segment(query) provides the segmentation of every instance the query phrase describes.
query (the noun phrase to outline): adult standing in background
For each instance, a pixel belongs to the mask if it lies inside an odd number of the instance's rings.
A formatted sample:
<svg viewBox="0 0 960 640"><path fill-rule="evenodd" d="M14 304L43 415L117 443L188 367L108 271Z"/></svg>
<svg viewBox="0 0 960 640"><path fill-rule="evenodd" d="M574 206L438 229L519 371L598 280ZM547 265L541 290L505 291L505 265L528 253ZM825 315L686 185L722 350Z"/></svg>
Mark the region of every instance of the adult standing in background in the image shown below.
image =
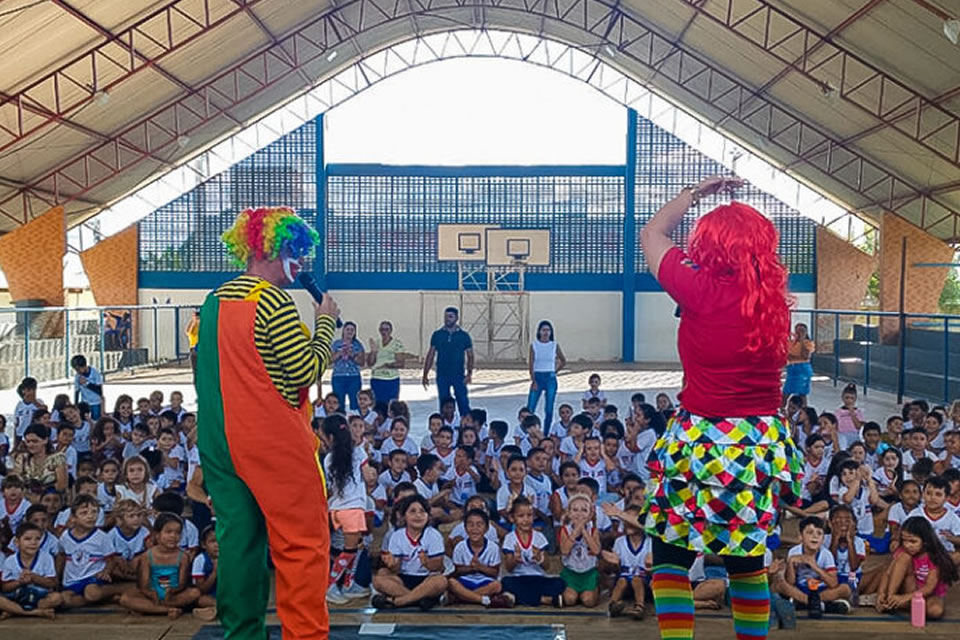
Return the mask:
<svg viewBox="0 0 960 640"><path fill-rule="evenodd" d="M399 399L400 385L400 370L405 356L402 343L391 335L393 328L391 322L384 320L379 325L380 340L370 338L370 352L366 355L367 364L371 366L371 387L376 402L388 403L393 400Z"/></svg>
<svg viewBox="0 0 960 640"><path fill-rule="evenodd" d="M544 411L543 430L544 437L549 436L558 384L556 374L566 365L566 360L561 348L556 341L552 324L546 320L542 320L538 325L536 338L532 341L529 351L529 360L531 384L526 408L535 413L541 394L546 394Z"/></svg>
<svg viewBox="0 0 960 640"><path fill-rule="evenodd" d="M199 339L199 329L200 313L198 309L193 312L185 330L186 335L188 340L189 354L192 372L196 370L197 346Z"/></svg>
<svg viewBox="0 0 960 640"><path fill-rule="evenodd" d="M89 405L92 419L97 420L102 416L103 392L103 386L104 382L102 374L96 369L88 364L85 356L79 354L71 357L71 366L76 373L74 381L75 403L84 402Z"/></svg>
<svg viewBox="0 0 960 640"><path fill-rule="evenodd" d="M349 398L349 411L360 411L357 402L357 394L362 386L360 367L366 364L366 358L363 345L356 337L357 331L357 325L353 322L349 321L343 324L341 338L334 341L331 347L334 359L334 364L331 382L333 391L341 399L342 409L346 409L347 402Z"/></svg>
<svg viewBox="0 0 960 640"><path fill-rule="evenodd" d="M783 390L782 405L786 406L787 399L792 395L803 396L805 401L810 392L811 382L813 371L811 363L811 357L815 349L815 343L809 339L807 326L803 323L798 323L790 339L788 354L788 362L786 368L786 378Z"/></svg>
<svg viewBox="0 0 960 640"><path fill-rule="evenodd" d="M422 383L426 390L429 386L429 373L436 359L437 373L438 402L441 407L446 398L455 396L459 414L462 417L470 411L467 387L472 381L472 375L474 367L474 359L472 340L469 334L458 325L459 313L457 307L446 307L444 314L444 325L432 334L430 346L424 364ZM466 373L463 372L466 364Z"/></svg>

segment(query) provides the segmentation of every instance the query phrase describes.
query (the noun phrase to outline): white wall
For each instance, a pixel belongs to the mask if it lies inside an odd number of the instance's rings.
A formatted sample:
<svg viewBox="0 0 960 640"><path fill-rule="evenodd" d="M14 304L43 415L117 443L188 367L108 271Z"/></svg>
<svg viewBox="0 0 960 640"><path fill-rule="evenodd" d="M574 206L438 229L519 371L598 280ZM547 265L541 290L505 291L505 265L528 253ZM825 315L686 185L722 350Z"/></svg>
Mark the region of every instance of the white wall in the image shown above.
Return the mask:
<svg viewBox="0 0 960 640"><path fill-rule="evenodd" d="M539 320L547 319L553 323L558 339L569 361L618 361L621 353L621 294L617 292L558 292L528 291L525 313L529 336L533 336ZM443 309L448 306L460 306L462 315L470 313L469 304L455 291L331 290L330 294L337 300L343 319L357 322L360 337L366 346L369 338L376 336L379 322L387 318L394 325L394 336L402 342L406 351L424 356L431 332L442 324ZM661 363L677 363L676 338L678 319L674 317L675 303L663 292L636 293L635 361ZM153 298L177 304L201 305L208 291L179 289L170 290L140 289L140 304L150 304ZM175 321L172 311L161 311L158 316L159 352L162 357L173 357L175 345L173 337ZM141 345L153 349L153 313L141 313L140 330ZM312 312L310 296L301 290L291 290L302 317L309 317ZM797 307L814 307L815 294L797 294ZM795 314L794 321L809 322L805 314ZM180 331L184 331L187 313L181 313ZM185 350L185 338L181 336L181 350Z"/></svg>

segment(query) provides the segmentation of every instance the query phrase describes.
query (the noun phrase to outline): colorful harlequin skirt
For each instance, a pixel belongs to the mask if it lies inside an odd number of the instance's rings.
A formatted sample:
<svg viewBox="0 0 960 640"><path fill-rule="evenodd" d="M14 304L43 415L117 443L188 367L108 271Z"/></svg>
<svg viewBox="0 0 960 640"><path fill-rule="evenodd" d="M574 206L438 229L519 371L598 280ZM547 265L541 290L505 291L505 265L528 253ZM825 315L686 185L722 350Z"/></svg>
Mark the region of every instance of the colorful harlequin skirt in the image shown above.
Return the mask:
<svg viewBox="0 0 960 640"><path fill-rule="evenodd" d="M670 421L664 434L657 442L648 459L651 477L647 487L647 500L644 510L646 531L668 543L696 551L721 555L744 556L763 556L767 536L776 525L778 505L782 488L795 496L801 495L802 455L790 438L788 428L779 416L756 416L741 418L709 418L693 415L681 408Z"/></svg>

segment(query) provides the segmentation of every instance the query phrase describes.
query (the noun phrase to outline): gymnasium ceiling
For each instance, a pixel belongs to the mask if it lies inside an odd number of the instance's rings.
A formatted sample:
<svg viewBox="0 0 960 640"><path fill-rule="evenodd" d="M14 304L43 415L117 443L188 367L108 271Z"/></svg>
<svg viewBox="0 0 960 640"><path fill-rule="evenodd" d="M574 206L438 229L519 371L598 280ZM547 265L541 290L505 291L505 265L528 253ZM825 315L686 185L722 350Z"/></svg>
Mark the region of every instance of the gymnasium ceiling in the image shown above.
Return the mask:
<svg viewBox="0 0 960 640"><path fill-rule="evenodd" d="M55 204L65 204L71 227L365 56L418 35L469 28L494 29L534 34L580 47L656 91L861 217L874 220L889 210L946 241L960 242L960 48L945 36L944 25L960 13L958 0L172 0L0 0L0 232L12 229Z"/></svg>

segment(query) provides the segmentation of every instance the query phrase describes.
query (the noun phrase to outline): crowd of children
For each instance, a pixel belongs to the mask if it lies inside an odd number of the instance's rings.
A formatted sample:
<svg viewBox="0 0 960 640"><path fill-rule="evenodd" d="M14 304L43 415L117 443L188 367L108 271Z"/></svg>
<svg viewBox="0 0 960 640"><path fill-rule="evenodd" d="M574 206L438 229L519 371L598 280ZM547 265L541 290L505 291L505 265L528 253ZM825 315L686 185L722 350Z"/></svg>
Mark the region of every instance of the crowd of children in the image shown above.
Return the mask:
<svg viewBox="0 0 960 640"><path fill-rule="evenodd" d="M15 615L53 618L56 610L111 602L137 613L177 617L187 609L206 621L216 617L216 569L218 550L208 499L203 490L196 440L196 417L182 406L182 393L171 392L168 406L159 390L136 402L126 394L117 397L113 412L92 422L90 407L82 403L74 405L66 395L56 397L50 409L37 396L37 381L27 378L19 385L21 400L14 413L14 442L4 434L5 418L0 425L0 474L4 508L0 513L0 547L4 552L0 593L0 619ZM32 464L42 457L43 465Z"/></svg>
<svg viewBox="0 0 960 640"><path fill-rule="evenodd" d="M514 421L490 419L482 408L458 416L453 400L443 400L440 412L413 418L405 402L378 403L369 388L357 393L359 412L346 414L334 392L317 401L313 426L321 442L332 533L329 603L336 605L371 596L376 608L419 607L425 610L449 602L504 609L515 606L594 607L605 601L610 615L643 619L650 606L651 541L641 529L648 455L675 409L664 393L649 405L641 392L633 395L626 413L608 402L595 374L579 408L564 403L547 433L537 416L522 406ZM17 408L15 442L0 441L0 461L29 454L22 437L37 424L49 431L50 450L67 460L67 488L23 478L0 466L5 510L0 513L0 541L8 554L3 565L0 613L52 617L55 609L112 601L136 613L176 615L189 608L202 618L215 616L217 547L196 448L196 421L175 391L166 407L159 391L137 402L121 395L113 412L91 424L85 409L59 397L49 412L36 398L34 386ZM774 619L788 627L798 610L844 614L861 605L888 611L909 607L914 591L924 593L929 618L943 617L946 590L958 579L960 532L960 401L947 409L915 400L880 425L856 407L856 388L845 388L839 410L819 412L796 395L789 398L785 412L795 441L803 447L806 461L802 496L783 495L777 526L768 540L767 561ZM716 557L701 556L690 570L696 607L718 609L729 599L725 570ZM890 554L890 560L865 571L870 554ZM88 432L89 448L76 451L77 434ZM417 422L427 429L418 442L409 433Z"/></svg>

